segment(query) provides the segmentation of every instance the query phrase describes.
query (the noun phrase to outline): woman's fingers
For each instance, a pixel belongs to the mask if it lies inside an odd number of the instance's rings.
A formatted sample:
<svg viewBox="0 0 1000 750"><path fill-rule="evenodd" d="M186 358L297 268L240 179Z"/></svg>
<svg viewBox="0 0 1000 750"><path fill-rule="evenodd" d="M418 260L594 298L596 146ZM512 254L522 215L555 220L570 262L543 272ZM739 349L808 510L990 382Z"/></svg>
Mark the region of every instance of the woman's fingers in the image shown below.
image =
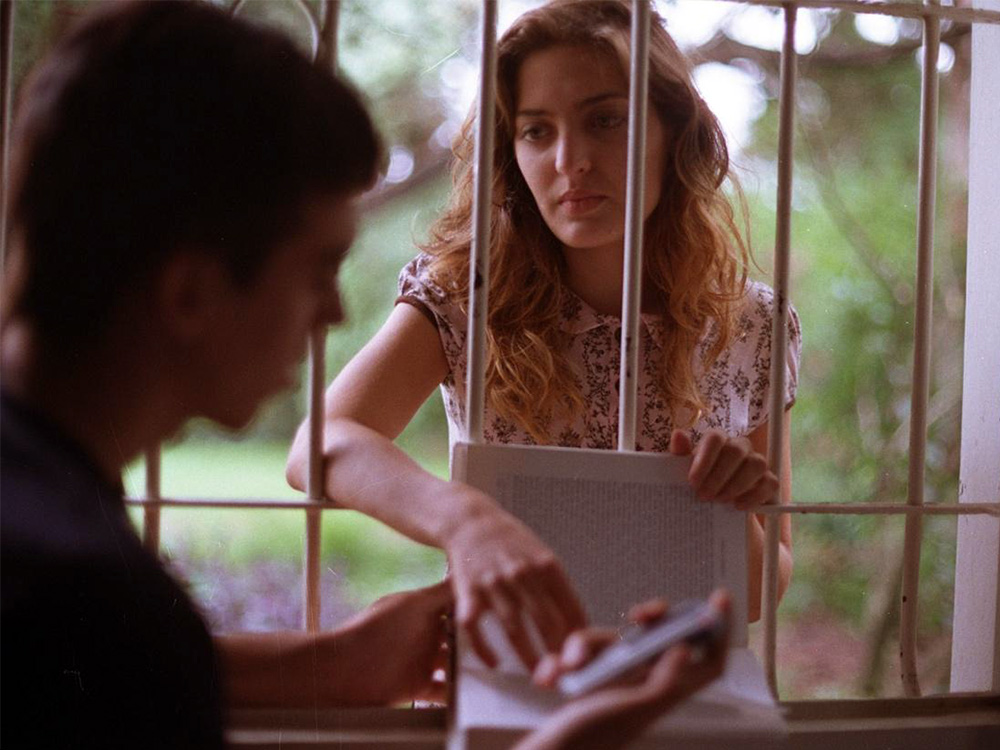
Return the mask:
<svg viewBox="0 0 1000 750"><path fill-rule="evenodd" d="M731 503L739 509L749 509L769 500L777 488L777 478L769 471L766 458L754 450L749 440L742 437L730 438L720 431L710 430L703 438L696 450L688 478L699 498Z"/></svg>
<svg viewBox="0 0 1000 750"><path fill-rule="evenodd" d="M569 625L569 618L562 610L540 576L533 576L522 582L528 594L523 599L525 612L533 623L547 651L552 653L558 651L569 632L580 625Z"/></svg>
<svg viewBox="0 0 1000 750"><path fill-rule="evenodd" d="M489 596L490 606L505 633L510 644L521 661L529 670L533 669L538 661L538 657L522 616L522 607L517 593L502 580L496 580L491 583Z"/></svg>
<svg viewBox="0 0 1000 750"><path fill-rule="evenodd" d="M455 620L459 627L465 632L471 647L481 661L489 667L494 668L498 663L497 657L487 643L480 630L480 617L483 610L478 593L470 587L461 584L456 577L455 582L456 590L455 594L456 598Z"/></svg>
<svg viewBox="0 0 1000 750"><path fill-rule="evenodd" d="M692 486L699 495L706 480L715 467L716 462L727 440L724 434L715 430L709 430L704 436L695 451L689 475L689 480Z"/></svg>
<svg viewBox="0 0 1000 750"><path fill-rule="evenodd" d="M494 668L498 660L481 632L480 621L485 613L492 611L518 658L530 669L538 662L539 651L558 651L568 633L585 625L584 611L560 564L551 552L544 550L532 559L501 557L482 565L454 565L452 574L456 582L456 623L469 634L470 644L485 664Z"/></svg>
<svg viewBox="0 0 1000 750"><path fill-rule="evenodd" d="M778 479L770 472L766 472L768 473L757 482L750 490L735 498L733 501L734 506L740 510L750 510L770 501L774 497L780 487Z"/></svg>
<svg viewBox="0 0 1000 750"><path fill-rule="evenodd" d="M682 456L689 455L692 451L692 442L688 433L678 429L674 429L671 435L668 447L669 453L676 456Z"/></svg>
<svg viewBox="0 0 1000 750"><path fill-rule="evenodd" d="M767 482L772 479L777 486L776 477L768 470L767 461L763 455L751 451L733 473L717 493L717 499L728 502L747 501L752 493L757 490L761 482Z"/></svg>

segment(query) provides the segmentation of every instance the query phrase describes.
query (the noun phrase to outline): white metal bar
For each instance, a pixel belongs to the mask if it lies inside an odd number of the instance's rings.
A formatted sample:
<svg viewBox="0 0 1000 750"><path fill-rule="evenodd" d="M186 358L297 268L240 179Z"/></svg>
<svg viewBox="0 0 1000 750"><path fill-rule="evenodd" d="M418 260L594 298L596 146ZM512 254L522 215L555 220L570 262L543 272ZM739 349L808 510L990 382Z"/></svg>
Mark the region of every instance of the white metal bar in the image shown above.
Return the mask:
<svg viewBox="0 0 1000 750"><path fill-rule="evenodd" d="M320 580L321 564L321 511L317 508L306 509L304 572L304 585L305 589L304 606L304 627L309 632L318 632L320 628L321 600Z"/></svg>
<svg viewBox="0 0 1000 750"><path fill-rule="evenodd" d="M869 0L796 0L797 7L819 10L829 9L861 14L875 14L909 18L927 18L932 17L955 22L1000 24L1000 12L993 10L899 2L873 2ZM778 7L787 5L783 0L740 0L742 4Z"/></svg>
<svg viewBox="0 0 1000 750"><path fill-rule="evenodd" d="M474 444L483 442L483 423L485 403L485 371L486 357L490 252L490 225L492 202L492 174L495 125L494 119L496 79L496 32L497 0L483 0L481 19L481 38L480 85L475 150L474 180L475 190L473 209L473 233L470 250L468 332L468 367L466 388L467 440Z"/></svg>
<svg viewBox="0 0 1000 750"><path fill-rule="evenodd" d="M308 500L301 500L277 498L227 498L193 497L171 498L160 498L154 501L143 498L126 498L126 505L143 506L147 505L165 507L194 508L255 509L265 510L272 509L297 510L307 510L315 508L321 510L343 510L342 506L329 501L318 503Z"/></svg>
<svg viewBox="0 0 1000 750"><path fill-rule="evenodd" d="M307 488L307 498L315 503L323 502L325 496L323 439L325 371L325 357L327 326L320 322L310 333L309 419L309 446ZM309 632L318 632L320 625L321 603L320 575L321 571L321 530L322 516L318 507L309 507L305 512L303 575L304 585L304 627ZM323 24L317 35L316 65L335 73L337 56L337 34L339 15L339 3L329 0L325 0L323 7ZM310 17L315 22L315 16L309 10Z"/></svg>
<svg viewBox="0 0 1000 750"><path fill-rule="evenodd" d="M757 508L754 512L765 515L780 515L784 514L805 515L809 514L824 515L895 515L918 516L922 515L945 516L988 515L1000 517L1000 503L925 504L919 506L885 503L861 504L824 503L805 504L796 503L788 505L765 505Z"/></svg>
<svg viewBox="0 0 1000 750"><path fill-rule="evenodd" d="M794 45L797 10L795 2L784 5L785 26L781 57L781 80L779 108L778 173L776 234L774 257L774 295L775 303L771 341L770 394L768 433L768 462L779 481L779 488L783 481L783 468L785 371L785 352L787 345L789 267L792 195L795 91L797 58ZM779 516L768 516L765 521L765 536L762 591L763 630L765 651L765 668L772 693L778 697L776 663L776 656L780 523ZM780 503L780 493L770 503Z"/></svg>
<svg viewBox="0 0 1000 750"><path fill-rule="evenodd" d="M635 0L632 7L629 98L628 161L624 249L624 267L620 356L618 440L618 451L635 451L636 413L638 361L643 261L643 242L646 129L648 102L648 53L650 26L650 0Z"/></svg>
<svg viewBox="0 0 1000 750"><path fill-rule="evenodd" d="M937 69L940 35L940 18L927 16L924 20L924 32L918 190L916 307L914 318L914 352L910 415L908 490L907 503L916 506L923 505L925 468L927 417L930 376L930 345L933 281L933 237L936 200L936 143L938 108L938 73ZM900 629L901 677L905 696L920 696L916 660L916 625L919 588L919 566L922 535L922 519L920 515L907 516L904 537L904 550ZM938 0L924 0L931 6Z"/></svg>
<svg viewBox="0 0 1000 750"><path fill-rule="evenodd" d="M1000 374L1000 253L997 248L1000 226L997 198L1000 192L1000 124L997 103L1000 93L1000 26L972 28L970 105L965 312L964 361L962 390L961 453L958 503L971 504L983 497L1000 496L1000 398L996 397ZM1000 691L1000 518L966 517L957 523L950 691ZM1000 11L1000 0L980 0L981 4Z"/></svg>
<svg viewBox="0 0 1000 750"><path fill-rule="evenodd" d="M6 258L9 170L12 105L13 73L13 29L14 25L13 2L0 2L0 91L0 145L0 258Z"/></svg>
<svg viewBox="0 0 1000 750"><path fill-rule="evenodd" d="M317 56L317 64L335 73L337 72L337 43L338 37L340 0L323 0L321 16L321 22L318 33L319 41ZM303 3L312 17L316 22L316 16L307 3Z"/></svg>
<svg viewBox="0 0 1000 750"><path fill-rule="evenodd" d="M143 502L143 543L147 550L155 556L159 554L161 532L161 453L160 446L156 445L147 449L145 453L145 498Z"/></svg>
<svg viewBox="0 0 1000 750"><path fill-rule="evenodd" d="M323 429L324 411L325 363L326 325L319 325L312 330L310 335L309 388L309 434L309 444L307 486L307 495L310 500L317 501L323 500L325 495L324 484Z"/></svg>
<svg viewBox="0 0 1000 750"><path fill-rule="evenodd" d="M780 515L784 514L801 515L813 514L820 515L923 515L946 516L988 515L1000 517L1000 502L963 502L959 504L950 504L939 503L914 506L898 503L831 503L780 505L776 504L760 506L751 512L764 515ZM330 500L320 504L312 501L274 498L163 498L153 501L142 498L126 498L126 504L136 506L156 505L162 507L248 509L268 509L336 511L345 509Z"/></svg>

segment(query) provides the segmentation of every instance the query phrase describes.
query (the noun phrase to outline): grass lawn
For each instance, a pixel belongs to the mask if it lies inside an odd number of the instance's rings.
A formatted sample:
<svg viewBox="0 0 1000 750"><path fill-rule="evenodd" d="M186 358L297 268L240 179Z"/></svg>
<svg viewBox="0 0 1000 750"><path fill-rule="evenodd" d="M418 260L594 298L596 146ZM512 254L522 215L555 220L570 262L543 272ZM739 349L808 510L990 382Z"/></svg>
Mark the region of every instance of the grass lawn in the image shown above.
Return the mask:
<svg viewBox="0 0 1000 750"><path fill-rule="evenodd" d="M277 575L289 586L299 587L305 523L302 510L251 510L211 508L164 508L161 520L161 549L189 579L193 593L212 617L212 598L220 593L213 579L238 579L241 570L251 574L238 592L225 594L249 601L255 597L275 595L266 591L255 592L253 578L261 579L263 589L273 589L278 585L262 580ZM351 609L359 607L390 591L424 585L440 579L444 568L443 553L408 540L377 521L351 511L330 510L323 513L322 540L325 597L332 587L337 588L333 596ZM294 498L302 496L284 483L284 465L288 444L241 441L190 441L164 448L162 460L162 493L164 497L231 498ZM126 493L140 498L144 493L144 461L138 460L125 471ZM448 467L439 463L428 467L439 474L446 473ZM141 510L132 509L133 519L141 525Z"/></svg>

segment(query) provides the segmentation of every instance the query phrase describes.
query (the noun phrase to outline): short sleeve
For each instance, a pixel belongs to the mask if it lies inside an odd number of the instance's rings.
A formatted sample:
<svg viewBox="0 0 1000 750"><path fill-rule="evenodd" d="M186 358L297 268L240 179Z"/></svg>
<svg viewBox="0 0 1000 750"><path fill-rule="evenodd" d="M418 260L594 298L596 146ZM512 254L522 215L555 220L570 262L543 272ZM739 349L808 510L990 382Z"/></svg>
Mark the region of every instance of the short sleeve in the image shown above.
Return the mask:
<svg viewBox="0 0 1000 750"><path fill-rule="evenodd" d="M770 288L762 284L754 284L751 293L749 329L754 332L753 361L751 369L755 381L751 389L754 394L749 403L748 426L749 432L768 421L771 395L770 367L772 344L772 323L775 310L775 294ZM791 408L796 400L798 386L802 341L801 323L796 308L789 302L786 343L784 355L785 375L783 403L786 411Z"/></svg>
<svg viewBox="0 0 1000 750"><path fill-rule="evenodd" d="M420 254L408 263L401 271L398 278L398 295L395 302L411 305L427 317L437 330L449 368L449 375L444 384L464 381L467 318L461 309L434 280L430 272L431 256Z"/></svg>
<svg viewBox="0 0 1000 750"><path fill-rule="evenodd" d="M394 303L405 303L414 307L427 317L435 327L441 330L441 318L448 304L447 298L443 291L432 279L429 272L430 257L422 253L409 262L400 272L398 278L398 295Z"/></svg>

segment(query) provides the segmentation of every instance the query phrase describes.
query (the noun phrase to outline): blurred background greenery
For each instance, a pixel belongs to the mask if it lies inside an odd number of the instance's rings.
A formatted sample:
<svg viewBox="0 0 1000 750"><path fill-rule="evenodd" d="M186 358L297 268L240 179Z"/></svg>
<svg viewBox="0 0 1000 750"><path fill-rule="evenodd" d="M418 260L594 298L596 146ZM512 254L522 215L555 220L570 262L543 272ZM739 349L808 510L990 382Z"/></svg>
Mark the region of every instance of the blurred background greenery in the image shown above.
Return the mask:
<svg viewBox="0 0 1000 750"><path fill-rule="evenodd" d="M801 378L793 419L794 499L800 502L901 502L905 500L914 276L920 25L914 21L800 9L798 109L793 226L792 297L801 317L805 337ZM385 178L366 200L365 226L341 276L349 319L328 336L328 375L332 377L383 322L395 297L395 277L448 194L448 144L474 93L477 11L475 0L343 0L339 37L341 70L364 91L391 151ZM892 696L901 694L895 658L903 522L899 516L794 516L794 579L779 611L779 679L783 698ZM731 133L735 164L749 202L758 278L767 280L773 240L780 20L774 10L709 0L656 3L697 65L698 82ZM297 627L301 619L302 514L298 511L168 510L163 511L163 548L218 630ZM957 496L963 336L969 60L969 27L944 23L934 303L933 357L926 476L927 501L954 502ZM295 497L282 478L286 449L305 408L301 389L271 401L250 428L236 436L195 421L163 451L163 495L170 497ZM323 623L329 626L385 592L436 580L443 572L443 557L351 512L329 511L323 519ZM956 523L946 518L925 522L920 585L919 664L925 692L948 689ZM17 83L50 41L89 3L67 0L14 3L14 79ZM447 432L439 396L427 403L398 442L424 465L441 476L447 475ZM309 50L314 42L301 6L291 0L245 3L241 12L285 29ZM129 468L125 481L131 494L143 495L142 461ZM508 0L501 4L501 25L535 1Z"/></svg>

